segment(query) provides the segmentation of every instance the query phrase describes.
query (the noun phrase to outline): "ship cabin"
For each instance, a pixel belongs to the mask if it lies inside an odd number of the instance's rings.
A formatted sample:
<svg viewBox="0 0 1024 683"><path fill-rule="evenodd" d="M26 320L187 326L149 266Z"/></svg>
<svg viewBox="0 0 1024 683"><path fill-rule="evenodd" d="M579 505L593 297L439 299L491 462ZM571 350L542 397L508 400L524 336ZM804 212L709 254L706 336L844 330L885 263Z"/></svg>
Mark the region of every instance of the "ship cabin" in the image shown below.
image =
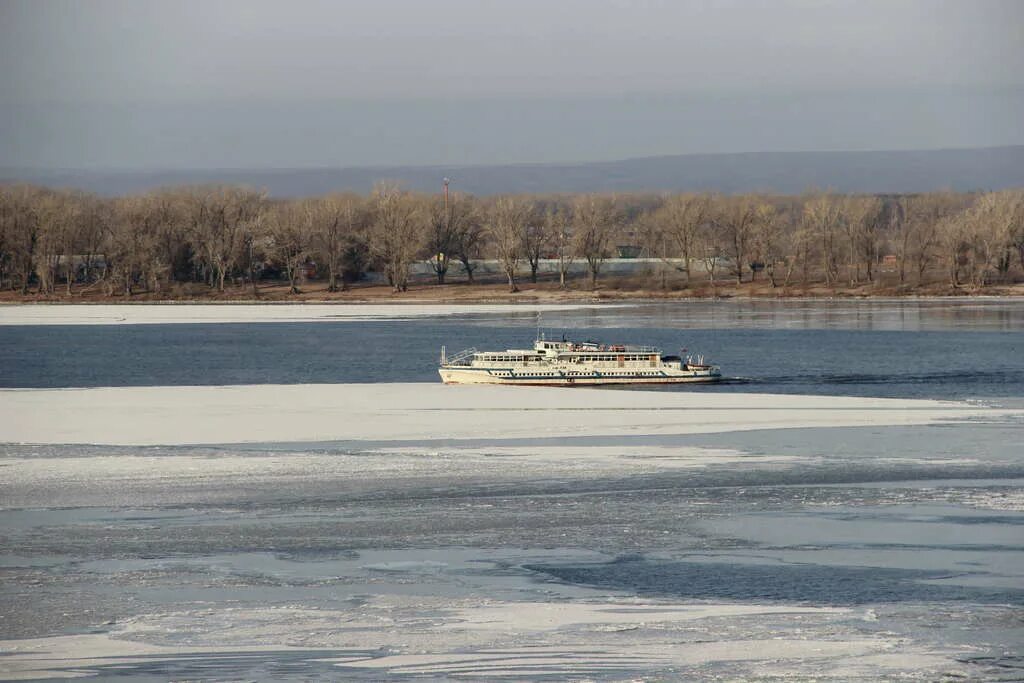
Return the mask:
<svg viewBox="0 0 1024 683"><path fill-rule="evenodd" d="M646 368L664 366L685 370L685 364L679 356L662 356L660 348L652 346L626 345L616 344L606 345L593 341L577 342L564 340L560 341L551 341L540 339L535 342L535 349L544 354L552 361L561 363L593 365L602 368Z"/></svg>
<svg viewBox="0 0 1024 683"><path fill-rule="evenodd" d="M534 364L544 362L548 360L545 355L533 350L513 350L489 352L477 352L473 354L472 365L487 367L496 365L505 366L522 366L529 367Z"/></svg>

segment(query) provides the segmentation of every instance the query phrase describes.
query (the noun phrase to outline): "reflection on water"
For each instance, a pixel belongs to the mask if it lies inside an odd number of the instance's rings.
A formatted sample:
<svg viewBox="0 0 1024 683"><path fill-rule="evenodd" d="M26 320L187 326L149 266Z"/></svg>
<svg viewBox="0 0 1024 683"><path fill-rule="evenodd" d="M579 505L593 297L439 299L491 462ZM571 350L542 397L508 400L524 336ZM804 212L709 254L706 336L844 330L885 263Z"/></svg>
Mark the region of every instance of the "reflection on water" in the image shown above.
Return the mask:
<svg viewBox="0 0 1024 683"><path fill-rule="evenodd" d="M682 329L827 329L916 332L921 331L1019 331L1024 328L1024 298L987 299L871 299L779 300L743 299L657 303L610 309L594 308L576 312L552 312L543 314L544 323L553 327L652 327Z"/></svg>

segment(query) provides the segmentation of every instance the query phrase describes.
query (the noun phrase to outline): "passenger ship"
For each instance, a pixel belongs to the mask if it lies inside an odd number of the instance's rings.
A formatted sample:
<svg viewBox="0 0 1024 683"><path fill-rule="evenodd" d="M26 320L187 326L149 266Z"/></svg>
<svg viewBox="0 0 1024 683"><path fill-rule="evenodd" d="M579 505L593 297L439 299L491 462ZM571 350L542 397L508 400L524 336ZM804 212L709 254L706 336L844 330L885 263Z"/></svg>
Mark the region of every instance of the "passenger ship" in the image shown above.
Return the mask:
<svg viewBox="0 0 1024 683"><path fill-rule="evenodd" d="M720 367L703 362L703 357L663 356L658 348L652 346L604 345L595 342L551 341L542 337L536 340L532 350L478 351L473 347L448 358L442 346L439 374L445 384L499 384L564 386L618 384L658 384L692 382L714 382L721 378Z"/></svg>

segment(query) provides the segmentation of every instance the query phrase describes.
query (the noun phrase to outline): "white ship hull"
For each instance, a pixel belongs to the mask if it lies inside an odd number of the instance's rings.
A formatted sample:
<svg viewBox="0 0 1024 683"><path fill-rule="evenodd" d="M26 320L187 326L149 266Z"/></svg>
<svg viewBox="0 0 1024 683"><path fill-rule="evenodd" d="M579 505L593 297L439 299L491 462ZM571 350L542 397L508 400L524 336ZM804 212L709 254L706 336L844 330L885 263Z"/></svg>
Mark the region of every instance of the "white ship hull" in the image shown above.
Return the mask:
<svg viewBox="0 0 1024 683"><path fill-rule="evenodd" d="M484 384L554 386L577 386L623 384L661 384L714 382L721 378L719 367L703 362L703 356L683 359L679 356L662 356L656 346L604 345L589 341L580 343L566 340L554 341L541 338L535 341L532 349L510 349L503 351L478 351L473 347L448 358L442 346L439 374L445 384Z"/></svg>
<svg viewBox="0 0 1024 683"><path fill-rule="evenodd" d="M707 370L689 370L676 373L662 372L646 375L639 375L634 373L598 372L591 374L569 376L562 371L552 376L547 371L543 374L532 373L527 370L519 371L514 370L502 371L467 368L440 368L439 373L444 384L484 384L566 386L576 386L622 384L662 384L685 383L705 383L718 381L721 377L717 371Z"/></svg>

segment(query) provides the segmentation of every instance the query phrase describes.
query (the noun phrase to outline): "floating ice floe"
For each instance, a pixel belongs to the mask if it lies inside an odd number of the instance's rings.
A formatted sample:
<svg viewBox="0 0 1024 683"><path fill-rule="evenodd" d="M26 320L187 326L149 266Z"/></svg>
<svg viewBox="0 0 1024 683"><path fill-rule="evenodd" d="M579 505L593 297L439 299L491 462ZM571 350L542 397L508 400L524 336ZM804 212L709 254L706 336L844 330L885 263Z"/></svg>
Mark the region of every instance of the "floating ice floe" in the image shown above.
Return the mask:
<svg viewBox="0 0 1024 683"><path fill-rule="evenodd" d="M128 387L46 390L0 390L0 443L150 445L344 441L418 445L430 440L533 439L572 437L671 435L768 429L928 424L984 416L1024 414L1024 410L987 408L960 403L921 400L727 393L642 392L590 389L585 391L538 387L457 386L394 383L378 384Z"/></svg>

